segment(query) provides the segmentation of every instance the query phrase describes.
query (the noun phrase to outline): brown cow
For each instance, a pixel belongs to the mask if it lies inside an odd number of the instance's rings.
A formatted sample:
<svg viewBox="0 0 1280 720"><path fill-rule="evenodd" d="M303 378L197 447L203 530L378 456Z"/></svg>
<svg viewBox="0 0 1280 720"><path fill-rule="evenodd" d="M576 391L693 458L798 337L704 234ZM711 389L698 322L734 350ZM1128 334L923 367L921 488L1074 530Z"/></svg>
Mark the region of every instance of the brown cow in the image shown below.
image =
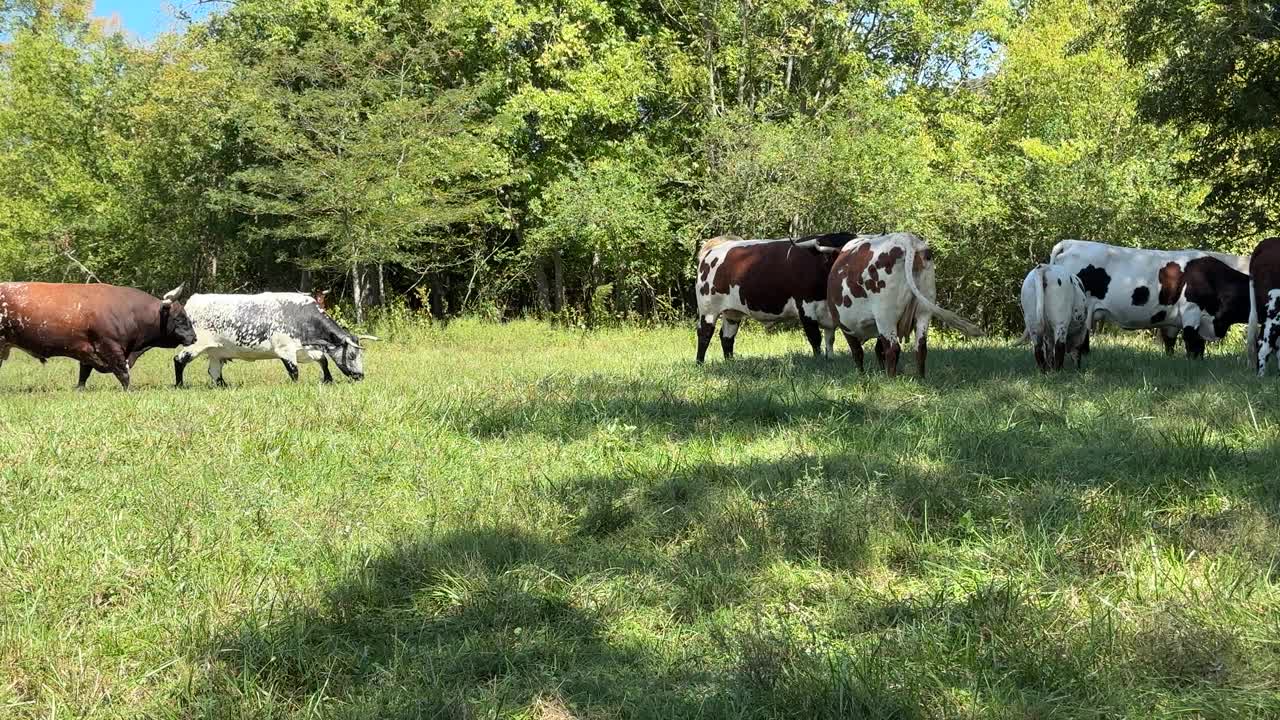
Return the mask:
<svg viewBox="0 0 1280 720"><path fill-rule="evenodd" d="M830 314L826 308L826 280L837 251L855 236L847 233L832 233L795 239L768 239L746 240L736 236L721 236L707 241L699 251L695 293L698 311L697 362L701 364L714 334L716 321L721 317L721 346L725 359L732 359L737 330L743 319L751 318L764 322L798 319L815 356L822 354L821 345L825 331L827 356L831 353L834 329Z"/></svg>
<svg viewBox="0 0 1280 720"><path fill-rule="evenodd" d="M174 302L182 286L166 294L163 301L137 289L101 284L0 283L0 364L7 359L10 348L18 348L42 362L54 356L68 357L80 361L78 390L83 390L91 372L111 373L128 390L130 368L145 351L154 347L174 348L194 343L197 337L181 303Z"/></svg>

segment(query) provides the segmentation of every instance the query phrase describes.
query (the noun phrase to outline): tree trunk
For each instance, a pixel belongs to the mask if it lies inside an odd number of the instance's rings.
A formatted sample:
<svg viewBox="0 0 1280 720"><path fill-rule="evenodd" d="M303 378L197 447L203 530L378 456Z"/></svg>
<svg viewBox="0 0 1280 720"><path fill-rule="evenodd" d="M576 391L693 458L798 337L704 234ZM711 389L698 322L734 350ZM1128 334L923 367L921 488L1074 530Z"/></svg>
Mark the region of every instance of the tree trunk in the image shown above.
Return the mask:
<svg viewBox="0 0 1280 720"><path fill-rule="evenodd" d="M553 268L553 286L554 308L555 312L560 312L564 311L566 304L566 297L564 281L564 276L563 259L559 250L555 250L552 256Z"/></svg>
<svg viewBox="0 0 1280 720"><path fill-rule="evenodd" d="M365 300L362 286L362 282L360 270L358 263L353 262L351 271L352 281L352 292L355 309L356 323L363 324L364 318L364 304Z"/></svg>
<svg viewBox="0 0 1280 720"><path fill-rule="evenodd" d="M447 278L442 275L435 276L430 284L428 294L428 303L429 311L433 318L440 320L446 319L447 313L447 301L448 285Z"/></svg>
<svg viewBox="0 0 1280 720"><path fill-rule="evenodd" d="M377 305L382 306L386 304L384 269L384 263L377 263Z"/></svg>
<svg viewBox="0 0 1280 720"><path fill-rule="evenodd" d="M704 59L707 71L707 118L717 117L716 80L713 37L714 31L712 22L715 0L703 0L701 11L704 46Z"/></svg>
<svg viewBox="0 0 1280 720"><path fill-rule="evenodd" d="M310 293L312 289L312 272L308 269L304 268L300 271L299 282L299 291L305 293Z"/></svg>
<svg viewBox="0 0 1280 720"><path fill-rule="evenodd" d="M547 270L547 262L545 257L536 259L534 266L535 296L535 304L537 312L541 316L545 315L549 310L550 306L550 291Z"/></svg>

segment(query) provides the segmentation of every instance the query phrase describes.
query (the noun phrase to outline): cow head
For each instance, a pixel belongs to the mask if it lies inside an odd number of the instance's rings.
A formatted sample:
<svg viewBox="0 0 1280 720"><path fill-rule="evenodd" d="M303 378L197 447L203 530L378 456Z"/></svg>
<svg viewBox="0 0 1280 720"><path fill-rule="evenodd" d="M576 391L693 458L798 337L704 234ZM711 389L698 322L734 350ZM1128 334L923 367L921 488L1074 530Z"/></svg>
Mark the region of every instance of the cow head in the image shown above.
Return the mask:
<svg viewBox="0 0 1280 720"><path fill-rule="evenodd" d="M176 299L183 289L183 284L163 295L160 308L161 331L167 343L184 346L193 345L196 341L196 335L191 321L181 303L177 303Z"/></svg>
<svg viewBox="0 0 1280 720"><path fill-rule="evenodd" d="M326 353L334 362L341 372L353 380L360 380L364 378L363 361L362 357L364 348L360 343L361 340L378 340L375 336L367 335L354 336L349 333L344 333L339 344L332 345L327 349Z"/></svg>

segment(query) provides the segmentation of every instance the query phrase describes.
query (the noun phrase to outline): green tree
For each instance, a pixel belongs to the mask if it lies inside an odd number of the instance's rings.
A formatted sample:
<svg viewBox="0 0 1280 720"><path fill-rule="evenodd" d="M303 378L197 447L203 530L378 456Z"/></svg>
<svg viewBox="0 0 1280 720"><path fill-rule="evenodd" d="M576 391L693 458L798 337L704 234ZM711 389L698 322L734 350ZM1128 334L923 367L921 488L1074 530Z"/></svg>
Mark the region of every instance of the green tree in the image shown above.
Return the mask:
<svg viewBox="0 0 1280 720"><path fill-rule="evenodd" d="M1280 218L1280 84L1280 11L1274 2L1224 2L1220 0L1137 0L1124 12L1120 43L1129 60L1149 69L1139 107L1145 118L1170 126L1191 140L1193 152L1182 167L1188 176L1205 179L1211 185L1204 202L1224 233L1252 235L1268 231Z"/></svg>
<svg viewBox="0 0 1280 720"><path fill-rule="evenodd" d="M296 49L282 48L259 63L251 77L257 91L242 110L242 128L258 159L232 176L232 186L214 197L251 218L247 233L272 239L281 257L306 268L350 270L353 301L360 320L369 291L366 268L389 262L419 268L453 248L457 238L449 231L472 222L492 221L494 194L505 178L506 168L483 123L489 112L475 87L444 89L425 84L434 53L404 40L358 40L334 30L315 34Z"/></svg>

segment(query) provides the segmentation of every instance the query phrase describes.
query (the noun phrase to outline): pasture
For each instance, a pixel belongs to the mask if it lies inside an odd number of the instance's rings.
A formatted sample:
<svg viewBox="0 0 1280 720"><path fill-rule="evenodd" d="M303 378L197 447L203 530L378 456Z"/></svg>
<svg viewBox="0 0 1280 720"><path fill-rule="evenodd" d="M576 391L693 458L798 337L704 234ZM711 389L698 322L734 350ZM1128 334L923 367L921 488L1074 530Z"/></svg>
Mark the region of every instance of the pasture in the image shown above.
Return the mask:
<svg viewBox="0 0 1280 720"><path fill-rule="evenodd" d="M728 365L714 342L705 367L694 366L694 327L573 332L535 323L456 322L445 328L394 328L366 355L367 380L322 387L314 364L291 386L278 362L228 364L229 391L209 388L203 358L188 368L189 389L172 390L171 351L153 350L138 365L131 394L96 373L87 393L74 394L75 363L54 359L43 367L17 353L0 371L0 716L7 718L615 718L1277 717L1280 710L1280 383L1245 371L1234 339L1200 363L1163 355L1145 336L1097 337L1084 372L1041 377L1026 346L931 338L929 378L901 377L854 373L844 345L835 361L810 359L800 333L772 334L746 323Z"/></svg>

